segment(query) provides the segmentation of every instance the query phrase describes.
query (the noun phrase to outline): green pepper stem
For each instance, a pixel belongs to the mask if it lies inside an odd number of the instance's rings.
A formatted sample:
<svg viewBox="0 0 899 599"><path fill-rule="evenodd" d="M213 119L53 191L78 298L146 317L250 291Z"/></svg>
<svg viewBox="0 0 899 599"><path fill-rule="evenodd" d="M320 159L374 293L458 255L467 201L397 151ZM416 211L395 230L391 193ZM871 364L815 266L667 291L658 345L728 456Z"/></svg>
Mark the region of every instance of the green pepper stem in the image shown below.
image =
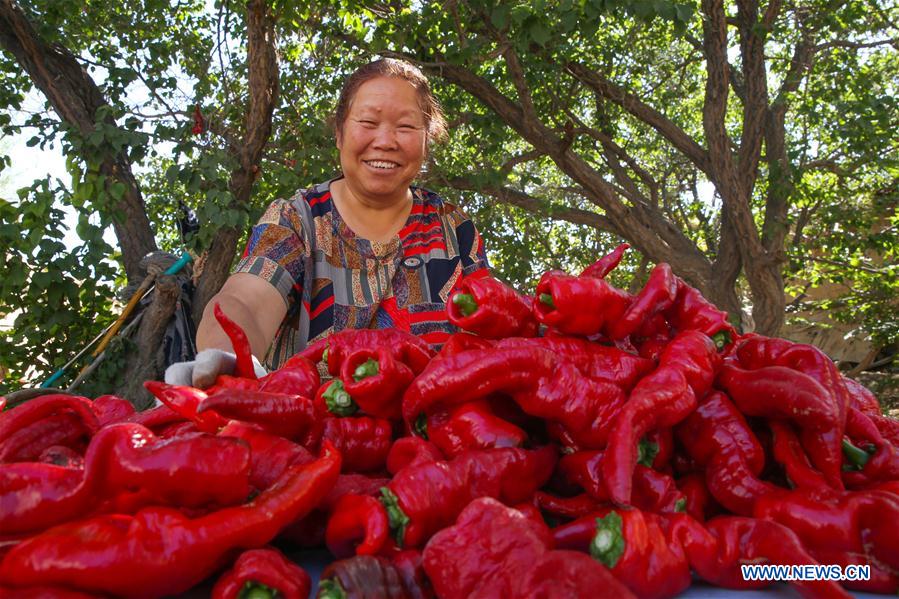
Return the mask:
<svg viewBox="0 0 899 599"><path fill-rule="evenodd" d="M478 310L478 305L473 296L473 295L465 293L458 293L454 295L452 300L454 305L456 305L464 316L469 316Z"/></svg>
<svg viewBox="0 0 899 599"><path fill-rule="evenodd" d="M603 518L596 518L596 532L591 542L589 549L591 556L609 568L613 568L625 551L625 540L623 534L623 522L621 516L613 510Z"/></svg>
<svg viewBox="0 0 899 599"><path fill-rule="evenodd" d="M333 578L322 580L320 583L316 599L346 599L346 595L338 580Z"/></svg>
<svg viewBox="0 0 899 599"><path fill-rule="evenodd" d="M654 460L659 452L659 444L642 439L638 445L638 463L644 466L651 468Z"/></svg>
<svg viewBox="0 0 899 599"><path fill-rule="evenodd" d="M554 300L551 294L545 293L541 293L538 298L539 302L544 304L551 308L555 308Z"/></svg>
<svg viewBox="0 0 899 599"><path fill-rule="evenodd" d="M381 502L386 509L389 521L389 527L399 548L403 548L404 539L407 526L410 524L411 520L403 511L399 504L398 498L387 486L380 489L381 495Z"/></svg>
<svg viewBox="0 0 899 599"><path fill-rule="evenodd" d="M339 379L335 379L328 387L322 396L325 400L328 411L337 416L349 416L357 412L359 407L352 399L349 393L345 390L343 382Z"/></svg>
<svg viewBox="0 0 899 599"><path fill-rule="evenodd" d="M712 336L711 338L715 344L717 349L720 350L727 346L731 341L731 336L730 331L726 330L722 330Z"/></svg>
<svg viewBox="0 0 899 599"><path fill-rule="evenodd" d="M427 424L427 417L425 413L421 413L416 419L413 426L413 432L422 438L426 440L428 439Z"/></svg>
<svg viewBox="0 0 899 599"><path fill-rule="evenodd" d="M846 458L853 466L859 470L863 469L870 457L870 454L866 451L856 446L846 439L843 439L842 444L843 453Z"/></svg>
<svg viewBox="0 0 899 599"><path fill-rule="evenodd" d="M353 376L354 380L358 382L364 379L378 374L379 370L379 364L377 360L370 358L355 368Z"/></svg>
<svg viewBox="0 0 899 599"><path fill-rule="evenodd" d="M247 581L241 589L238 595L238 599L276 599L279 595L278 591L260 583L253 581Z"/></svg>

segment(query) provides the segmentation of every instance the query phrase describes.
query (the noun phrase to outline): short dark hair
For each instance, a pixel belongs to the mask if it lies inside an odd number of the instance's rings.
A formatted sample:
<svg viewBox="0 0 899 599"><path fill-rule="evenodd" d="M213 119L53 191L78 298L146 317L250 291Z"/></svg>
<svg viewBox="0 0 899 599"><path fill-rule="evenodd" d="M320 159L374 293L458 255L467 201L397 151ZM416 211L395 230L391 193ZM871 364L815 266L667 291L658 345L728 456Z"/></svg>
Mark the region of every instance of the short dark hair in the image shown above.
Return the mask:
<svg viewBox="0 0 899 599"><path fill-rule="evenodd" d="M378 77L395 77L409 82L416 89L420 107L425 118L425 123L429 141L439 141L445 137L447 129L443 111L439 103L432 93L427 79L419 68L409 63L397 59L385 58L370 62L356 69L345 81L340 94L333 119L335 131L341 131L347 117L350 105L357 91L365 82Z"/></svg>

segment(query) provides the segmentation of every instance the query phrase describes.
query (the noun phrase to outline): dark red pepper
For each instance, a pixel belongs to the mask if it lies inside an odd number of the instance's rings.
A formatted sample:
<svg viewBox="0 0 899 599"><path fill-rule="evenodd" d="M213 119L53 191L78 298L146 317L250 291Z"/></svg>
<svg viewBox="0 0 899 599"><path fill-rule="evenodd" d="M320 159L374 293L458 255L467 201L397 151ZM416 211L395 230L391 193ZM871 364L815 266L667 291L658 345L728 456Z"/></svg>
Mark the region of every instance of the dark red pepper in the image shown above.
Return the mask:
<svg viewBox="0 0 899 599"><path fill-rule="evenodd" d="M374 497L366 495L347 494L340 498L332 510L325 533L326 546L335 558L341 559L355 555L374 555L380 552L388 542L389 534L388 515L382 503Z"/></svg>
<svg viewBox="0 0 899 599"><path fill-rule="evenodd" d="M468 449L485 449L499 447L521 447L527 439L527 434L520 428L498 417L486 400L475 400L455 407L445 412L436 412L427 418L427 436L441 451L445 456L452 458Z"/></svg>
<svg viewBox="0 0 899 599"><path fill-rule="evenodd" d="M362 416L364 417L324 418L322 439L330 441L341 453L343 459L342 472L370 472L384 469L392 443L392 426L387 420Z"/></svg>
<svg viewBox="0 0 899 599"><path fill-rule="evenodd" d="M491 277L463 278L458 286L449 296L446 303L448 319L453 325L488 339L498 339L510 337L535 337L539 326L532 313L532 298L524 296L500 281Z"/></svg>
<svg viewBox="0 0 899 599"><path fill-rule="evenodd" d="M233 567L220 576L212 590L212 599L243 599L247 597L262 597L266 595L272 599L307 599L311 585L310 576L299 566L291 562L279 551L273 548L263 548L244 551L237 559Z"/></svg>
<svg viewBox="0 0 899 599"><path fill-rule="evenodd" d="M313 443L318 439L319 429L318 415L312 400L301 396L240 389L223 389L201 400L196 409L196 413L201 419L210 413L222 418L239 420L258 424L268 431L286 438L297 440L304 445Z"/></svg>

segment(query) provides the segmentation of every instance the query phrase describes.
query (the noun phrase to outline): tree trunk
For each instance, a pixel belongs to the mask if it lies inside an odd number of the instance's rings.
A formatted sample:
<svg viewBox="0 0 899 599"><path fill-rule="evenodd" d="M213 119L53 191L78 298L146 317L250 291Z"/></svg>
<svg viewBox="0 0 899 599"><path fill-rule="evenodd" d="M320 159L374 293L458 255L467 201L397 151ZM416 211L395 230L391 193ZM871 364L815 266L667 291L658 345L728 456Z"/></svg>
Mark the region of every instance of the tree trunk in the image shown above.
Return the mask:
<svg viewBox="0 0 899 599"><path fill-rule="evenodd" d="M37 34L20 7L11 0L0 0L0 44L13 55L19 64L29 75L36 87L40 89L61 119L69 125L76 128L85 136L94 130L97 110L108 105L99 89L70 52L59 44L48 45ZM130 162L124 152L109 153L103 160L99 171L107 177L107 191L113 182L125 184L126 192L113 206L121 218L113 218L113 225L129 281L139 280L139 263L143 256L157 248L141 193L132 172Z"/></svg>
<svg viewBox="0 0 899 599"><path fill-rule="evenodd" d="M274 18L264 0L252 0L248 4L248 50L249 102L243 138L239 153L239 167L232 173L229 187L233 197L232 206L245 208L249 205L253 185L260 172L260 161L272 129L272 117L278 96L279 78L277 56L275 47ZM229 275L241 232L231 228L222 228L217 232L209 249L203 272L198 283L193 308L193 319L199 323L207 303L220 289Z"/></svg>

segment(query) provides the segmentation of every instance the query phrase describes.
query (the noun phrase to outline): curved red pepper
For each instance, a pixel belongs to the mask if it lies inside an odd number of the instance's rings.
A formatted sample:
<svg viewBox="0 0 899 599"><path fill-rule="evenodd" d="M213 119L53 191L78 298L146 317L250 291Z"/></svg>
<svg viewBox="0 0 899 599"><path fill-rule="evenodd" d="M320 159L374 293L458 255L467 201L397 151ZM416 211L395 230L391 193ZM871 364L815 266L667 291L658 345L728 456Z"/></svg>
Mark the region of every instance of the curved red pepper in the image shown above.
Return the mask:
<svg viewBox="0 0 899 599"><path fill-rule="evenodd" d="M533 305L534 316L545 325L553 327L566 334L587 336L606 332L608 327L622 317L631 302L631 295L614 287L602 279L591 276L575 277L560 271L548 271L541 277L536 289L536 300Z"/></svg>
<svg viewBox="0 0 899 599"><path fill-rule="evenodd" d="M718 385L726 391L740 410L746 415L791 420L800 428L800 439L813 463L822 473L830 485L840 490L843 486L840 476L842 460L841 443L844 429L839 420L839 410L824 387L811 377L791 368L780 366L768 366L752 370L746 370L730 364L724 364L718 376Z"/></svg>
<svg viewBox="0 0 899 599"><path fill-rule="evenodd" d="M197 415L202 418L209 414L213 414L220 418L241 420L258 424L268 431L286 438L298 440L304 445L317 440L319 424L317 411L311 399L300 396L239 389L223 389L214 394L202 399L196 409Z"/></svg>
<svg viewBox="0 0 899 599"><path fill-rule="evenodd" d="M291 395L297 395L313 398L320 384L320 376L315 364L300 354L292 357L283 365L279 369L272 372L259 379L259 390L272 393L281 393Z"/></svg>
<svg viewBox="0 0 899 599"><path fill-rule="evenodd" d="M95 433L99 428L99 421L92 408L91 401L84 397L60 394L51 394L32 399L10 410L0 413L0 451L9 438L23 429L55 414L72 414L80 420L84 428L91 434Z"/></svg>
<svg viewBox="0 0 899 599"><path fill-rule="evenodd" d="M245 550L237 559L232 568L221 575L212 590L212 599L240 599L256 590L262 590L281 599L307 599L311 585L310 576L299 566L291 562L279 551L273 548Z"/></svg>
<svg viewBox="0 0 899 599"><path fill-rule="evenodd" d="M394 475L408 466L437 461L445 460L446 456L431 442L420 437L410 436L400 438L393 443L387 458L387 471Z"/></svg>
<svg viewBox="0 0 899 599"><path fill-rule="evenodd" d="M20 543L11 549L0 563L0 580L15 587L41 584L58 585L91 592L131 596L156 596L171 595L186 591L219 568L224 558L236 549L261 547L271 541L284 526L309 512L327 493L336 481L340 468L340 455L326 443L321 457L313 463L291 468L279 482L246 505L226 508L192 520L174 509L155 507L143 509L134 516L107 515L60 525Z"/></svg>
<svg viewBox="0 0 899 599"><path fill-rule="evenodd" d="M625 251L631 246L627 243L622 243L611 252L598 260L583 270L580 277L593 277L603 279L613 270L617 267L621 260Z"/></svg>
<svg viewBox="0 0 899 599"><path fill-rule="evenodd" d="M395 358L393 350L387 347L381 347L376 349L359 349L347 355L342 362L339 375L345 391L364 413L380 418L391 419L400 419L402 412L402 395L416 376L411 367Z"/></svg>
<svg viewBox="0 0 899 599"><path fill-rule="evenodd" d="M580 494L572 497L560 497L541 491L537 491L534 495L534 504L542 511L557 517L572 519L576 519L601 509L604 505L604 503L585 493Z"/></svg>
<svg viewBox="0 0 899 599"><path fill-rule="evenodd" d="M453 325L488 339L497 339L509 337L533 337L537 334L538 324L532 313L532 299L524 296L500 281L491 277L480 277L476 278L464 278L453 292L449 296L446 303L448 319Z"/></svg>
<svg viewBox="0 0 899 599"><path fill-rule="evenodd" d="M626 311L608 324L607 331L608 336L613 339L618 339L626 337L636 332L643 324L657 314L663 313L673 306L678 292L678 281L667 263L659 263L652 270L646 284L628 305Z"/></svg>
<svg viewBox="0 0 899 599"><path fill-rule="evenodd" d="M229 338L231 342L236 358L234 370L234 375L237 377L254 380L258 378L255 370L250 342L242 328L229 318L225 314L218 303L215 303L213 312L215 317L222 329Z"/></svg>
<svg viewBox="0 0 899 599"><path fill-rule="evenodd" d="M47 449L54 446L64 446L82 452L90 439L91 433L79 416L70 412L64 411L49 415L40 420L24 426L7 437L0 445L0 463L9 462L37 461L40 455Z"/></svg>
<svg viewBox="0 0 899 599"><path fill-rule="evenodd" d="M193 387L169 385L158 381L146 381L143 386L164 404L187 420L193 421L202 432L216 433L222 427L227 424L227 420L215 412L209 411L203 414L198 414L198 409L201 403L209 397L205 392Z"/></svg>
<svg viewBox="0 0 899 599"><path fill-rule="evenodd" d="M826 480L821 473L813 468L801 445L798 437L788 422L772 420L769 424L773 435L773 458L783 466L790 483L793 487L813 489L819 489L828 485Z"/></svg>
<svg viewBox="0 0 899 599"><path fill-rule="evenodd" d="M326 545L335 558L340 559L355 555L376 555L387 544L389 537L388 515L379 499L365 495L346 494L342 497L333 508L325 533Z"/></svg>
<svg viewBox="0 0 899 599"><path fill-rule="evenodd" d="M390 526L399 547L419 547L437 531L452 523L455 517L474 499L481 497L492 497L508 503L519 503L529 499L549 478L555 464L555 450L548 446L534 451L512 448L468 451L450 460L411 465L398 472L385 488L382 499L390 517Z"/></svg>
<svg viewBox="0 0 899 599"><path fill-rule="evenodd" d="M427 366L434 354L426 342L420 338L407 332L392 328L387 329L348 329L335 333L311 345L299 354L315 363L325 360L331 375L336 376L340 374L343 363L349 355L359 350L375 350L388 347L394 360L404 363L417 375Z"/></svg>
<svg viewBox="0 0 899 599"><path fill-rule="evenodd" d="M234 437L247 443L250 448L250 483L256 490L263 490L273 486L290 467L314 461L315 457L304 447L275 434L266 431L258 425L236 421L230 421L219 433L220 437Z"/></svg>
<svg viewBox="0 0 899 599"><path fill-rule="evenodd" d="M392 426L388 420L365 417L347 417L345 418L325 418L323 425L322 439L330 441L341 453L343 460L342 472L367 472L381 470L385 467L392 443Z"/></svg>
<svg viewBox="0 0 899 599"><path fill-rule="evenodd" d="M104 395L94 399L91 406L98 418L98 422L101 427L113 423L127 421L136 413L133 405L127 400L114 395Z"/></svg>
<svg viewBox="0 0 899 599"><path fill-rule="evenodd" d="M714 343L705 335L696 331L686 331L679 334L670 344L661 358L659 367L636 385L629 399L616 417L612 426L602 470L610 497L615 503L626 504L630 502L633 472L638 460L638 445L641 438L650 430L675 426L694 411L698 403L698 399L709 390L718 364L720 360Z"/></svg>
<svg viewBox="0 0 899 599"><path fill-rule="evenodd" d="M451 458L469 449L485 449L499 447L521 447L527 439L527 434L520 428L498 417L486 400L478 400L460 405L447 412L439 412L427 417L427 438L436 445L446 457Z"/></svg>

